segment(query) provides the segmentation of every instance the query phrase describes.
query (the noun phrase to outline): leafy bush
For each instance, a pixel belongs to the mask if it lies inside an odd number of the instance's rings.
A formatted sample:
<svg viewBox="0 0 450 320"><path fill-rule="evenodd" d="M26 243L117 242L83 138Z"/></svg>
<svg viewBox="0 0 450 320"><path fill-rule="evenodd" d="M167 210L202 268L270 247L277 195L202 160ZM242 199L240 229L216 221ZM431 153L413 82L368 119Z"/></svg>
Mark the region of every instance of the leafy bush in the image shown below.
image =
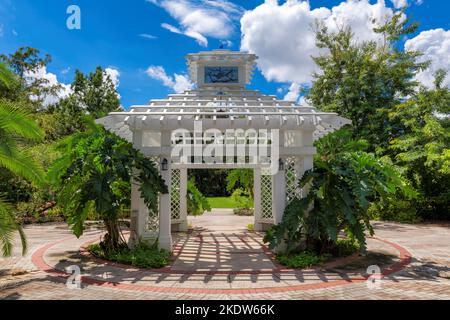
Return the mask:
<svg viewBox="0 0 450 320"><path fill-rule="evenodd" d="M411 181L413 186L419 191L420 195L411 205L412 209L417 209L419 216L425 219L450 219L450 91L444 82L447 75L444 71L437 71L435 78L435 88L422 88L413 97L398 105L389 113L390 121L397 121L402 123L402 134L397 137L390 142L389 152L394 162L403 168L406 177Z"/></svg>
<svg viewBox="0 0 450 320"><path fill-rule="evenodd" d="M168 251L158 248L157 241L152 244L142 241L132 248L131 249L126 246L124 246L118 249L105 252L102 248L100 244L93 244L88 247L88 251L94 255L103 259L111 261L130 265L141 268L160 268L169 264L171 255Z"/></svg>
<svg viewBox="0 0 450 320"><path fill-rule="evenodd" d="M187 207L189 215L197 216L201 215L206 211L211 211L211 207L209 202L207 198L198 190L195 184L194 179L189 179L187 186Z"/></svg>
<svg viewBox="0 0 450 320"><path fill-rule="evenodd" d="M327 253L332 255L334 257L340 257L352 255L360 250L360 245L353 239L338 239L336 243L332 247L328 249Z"/></svg>
<svg viewBox="0 0 450 320"><path fill-rule="evenodd" d="M247 209L247 210L251 208L253 204L253 201L250 194L246 191L242 189L238 188L233 192L231 197L235 202L237 206L237 209Z"/></svg>
<svg viewBox="0 0 450 320"><path fill-rule="evenodd" d="M303 251L296 253L280 254L276 256L277 261L286 266L292 268L305 268L324 263L334 258L349 256L357 252L361 247L352 239L340 239L327 248L326 252L316 253L309 251Z"/></svg>
<svg viewBox="0 0 450 320"><path fill-rule="evenodd" d="M369 209L369 213L372 218L376 220L391 221L406 223L416 223L421 221L420 217L413 202L409 200L403 199L399 196L396 195L391 197L385 197L375 202L371 203Z"/></svg>
<svg viewBox="0 0 450 320"><path fill-rule="evenodd" d="M294 254L281 254L276 256L277 261L283 265L288 267L297 269L310 267L316 265L323 263L330 259L330 255L317 255L314 253L305 251L300 253Z"/></svg>

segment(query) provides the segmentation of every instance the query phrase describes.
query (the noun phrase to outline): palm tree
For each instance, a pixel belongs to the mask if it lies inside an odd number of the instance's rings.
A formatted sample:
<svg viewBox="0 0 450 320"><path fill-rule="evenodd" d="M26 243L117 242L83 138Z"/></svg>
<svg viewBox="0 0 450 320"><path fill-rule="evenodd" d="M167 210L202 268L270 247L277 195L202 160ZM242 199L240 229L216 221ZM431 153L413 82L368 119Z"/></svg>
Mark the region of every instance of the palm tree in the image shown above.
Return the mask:
<svg viewBox="0 0 450 320"><path fill-rule="evenodd" d="M43 136L43 132L39 127L29 116L29 114L21 109L19 103L0 98L0 167L3 167L37 185L42 185L44 181L44 173L42 169L25 150L19 147L19 141L25 139L36 141L42 140ZM21 227L16 221L12 207L0 194L0 246L4 256L10 256L12 252L12 241L14 233L18 231L22 242L23 254L25 253L27 248L25 235ZM17 82L15 75L3 64L0 64L0 86L7 89Z"/></svg>

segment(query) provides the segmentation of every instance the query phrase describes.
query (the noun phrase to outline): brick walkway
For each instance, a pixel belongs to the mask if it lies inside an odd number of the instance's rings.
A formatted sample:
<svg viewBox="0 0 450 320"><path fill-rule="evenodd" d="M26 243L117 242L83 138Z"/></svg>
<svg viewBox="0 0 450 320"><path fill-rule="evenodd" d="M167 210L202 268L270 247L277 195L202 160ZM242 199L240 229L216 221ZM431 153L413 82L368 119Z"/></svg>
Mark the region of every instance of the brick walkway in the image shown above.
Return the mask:
<svg viewBox="0 0 450 320"><path fill-rule="evenodd" d="M13 258L5 259L0 258L0 298L7 299L210 299L405 299L450 299L450 227L433 225L405 225L375 222L376 239L369 239L369 251L390 255L392 259L389 264L397 265L406 259L405 253L411 253L413 259L402 270L385 276L378 286L368 286L364 278L366 265L344 269L331 265L320 269L296 271L282 269L272 261L270 253L261 246L261 235L246 232L244 228L231 225L229 229L224 228L224 224L216 221L227 219L226 214L222 217L214 217L216 222L208 224L212 216L193 219L192 223L206 227L189 235L177 235L176 259L170 268L162 270L141 270L129 267L125 268L94 260L81 254L79 250L84 243L99 239L99 230L88 230L81 239L76 239L63 223L27 227L26 232L30 243L29 253L22 258L17 250ZM66 280L58 271L70 265L79 265L82 271L82 289L68 289L65 284ZM245 217L234 222L244 226ZM22 270L27 270L26 274L12 276Z"/></svg>

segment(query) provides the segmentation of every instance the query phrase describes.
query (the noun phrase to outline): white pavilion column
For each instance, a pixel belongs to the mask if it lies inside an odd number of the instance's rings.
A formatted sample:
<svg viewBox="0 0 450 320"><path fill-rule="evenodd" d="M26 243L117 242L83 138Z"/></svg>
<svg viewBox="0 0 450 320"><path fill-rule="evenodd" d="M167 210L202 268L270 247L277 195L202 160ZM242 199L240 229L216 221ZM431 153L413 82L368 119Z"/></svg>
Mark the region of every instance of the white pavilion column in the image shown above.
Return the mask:
<svg viewBox="0 0 450 320"><path fill-rule="evenodd" d="M286 186L285 171L283 167L283 170L278 170L276 174L273 176L272 183L272 209L274 221L275 226L281 222L284 214L286 199Z"/></svg>
<svg viewBox="0 0 450 320"><path fill-rule="evenodd" d="M140 185L133 179L131 183L131 210L130 235L129 244L132 245L137 242L144 237L147 230L146 226L148 213L148 209L145 204L145 203L141 197L139 189Z"/></svg>
<svg viewBox="0 0 450 320"><path fill-rule="evenodd" d="M171 199L170 195L171 181L171 159L170 154L161 154L161 161L167 159L168 164L167 166L167 170L161 170L160 173L162 178L169 189L169 193L160 195L159 202L159 244L160 248L170 251L172 251L171 219ZM161 134L161 150L171 146L171 135L170 131L162 131Z"/></svg>
<svg viewBox="0 0 450 320"><path fill-rule="evenodd" d="M261 222L260 222L262 218L261 195L261 168L258 167L254 169L254 230L258 232L264 231L263 230L263 226Z"/></svg>
<svg viewBox="0 0 450 320"><path fill-rule="evenodd" d="M188 169L186 168L181 168L180 171L180 221L181 219L178 229L178 231L184 232L188 232L187 209L187 191L188 173Z"/></svg>
<svg viewBox="0 0 450 320"><path fill-rule="evenodd" d="M131 212L130 233L129 245L132 245L137 242L144 237L147 230L147 226L146 226L148 214L148 209L143 199L142 198L139 190L140 186L138 182L133 179L131 182ZM133 131L133 147L137 149L142 149L142 131ZM138 173L137 169L134 169L134 174Z"/></svg>

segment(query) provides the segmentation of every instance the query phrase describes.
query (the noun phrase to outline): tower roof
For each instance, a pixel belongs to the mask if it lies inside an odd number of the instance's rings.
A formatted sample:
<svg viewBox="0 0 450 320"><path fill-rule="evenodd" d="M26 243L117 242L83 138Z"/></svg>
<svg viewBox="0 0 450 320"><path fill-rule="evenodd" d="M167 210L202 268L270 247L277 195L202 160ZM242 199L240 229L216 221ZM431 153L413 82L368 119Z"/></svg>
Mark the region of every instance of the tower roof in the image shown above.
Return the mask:
<svg viewBox="0 0 450 320"><path fill-rule="evenodd" d="M206 66L218 66L239 67L242 71L242 75L245 77L242 83L247 84L251 82L254 68L258 58L255 54L251 54L242 52L232 51L224 49L218 49L220 50L206 51L193 54L190 54L186 56L189 73L192 81L201 86L203 83L200 78L202 74L201 69Z"/></svg>
<svg viewBox="0 0 450 320"><path fill-rule="evenodd" d="M110 115L96 121L125 139L131 140L132 132L138 130L158 132L181 128L192 129L197 121L201 121L205 129L278 129L290 131L313 131L316 139L352 122L333 113L322 112L306 104L299 105L292 101L279 100L276 96L263 94L258 91L245 89L245 84L250 81L257 57L253 54L223 50L216 50L187 55L188 65L192 80L197 83L197 89L170 95L164 99L152 99L148 105L136 105L130 107L130 111L109 113ZM221 69L219 79L224 76L224 69L239 69L239 81L227 83L220 81L215 83L205 81L205 71L208 67Z"/></svg>

